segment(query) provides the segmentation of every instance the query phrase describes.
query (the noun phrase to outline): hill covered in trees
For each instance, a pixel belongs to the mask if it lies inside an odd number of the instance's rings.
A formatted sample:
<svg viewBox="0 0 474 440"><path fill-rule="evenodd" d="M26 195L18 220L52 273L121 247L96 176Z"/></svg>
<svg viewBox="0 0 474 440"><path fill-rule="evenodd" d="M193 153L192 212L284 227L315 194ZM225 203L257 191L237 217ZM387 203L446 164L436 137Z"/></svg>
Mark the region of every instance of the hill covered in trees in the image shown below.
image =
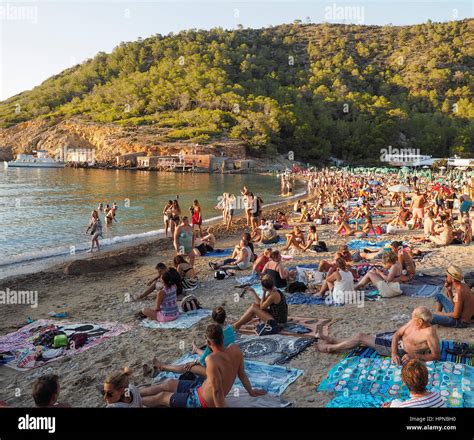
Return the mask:
<svg viewBox="0 0 474 440"><path fill-rule="evenodd" d="M4 129L23 121L46 119L49 127L68 119L77 119L117 125L129 129L145 126L148 132L155 132L157 141L167 142L191 140L203 144L230 139L239 140L246 144L250 154L265 155L294 151L297 159L316 160L333 156L356 162L379 159L381 149L389 147L416 148L423 153L439 156L472 154L474 139L472 88L473 82L473 20L398 27L295 23L256 30L243 28L227 31L219 28L208 31L190 30L167 36L158 35L134 42L122 43L109 54L99 52L94 58L50 78L37 87L0 103L0 123Z"/></svg>

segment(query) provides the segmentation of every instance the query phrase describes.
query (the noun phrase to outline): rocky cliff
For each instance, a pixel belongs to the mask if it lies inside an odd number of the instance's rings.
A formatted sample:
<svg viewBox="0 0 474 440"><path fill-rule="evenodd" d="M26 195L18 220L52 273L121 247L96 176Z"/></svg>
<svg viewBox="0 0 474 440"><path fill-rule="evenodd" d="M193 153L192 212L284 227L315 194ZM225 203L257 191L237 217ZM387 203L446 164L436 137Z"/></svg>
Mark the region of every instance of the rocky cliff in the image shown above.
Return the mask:
<svg viewBox="0 0 474 440"><path fill-rule="evenodd" d="M0 160L12 160L16 154L29 152L39 149L48 150L53 157L61 146L84 148L94 148L96 152L96 159L100 162L115 162L115 157L122 154L145 151L150 155L156 154L160 155L175 154L184 148L189 149L197 145L192 142L162 142L163 134L161 129L149 126L124 127L114 124L103 124L85 121L77 119L55 120L38 119L17 124L5 129L0 129ZM219 155L223 152L224 156L241 158L246 157L246 151L244 146L240 141L226 140L208 145L200 145L198 149L200 153L209 153Z"/></svg>

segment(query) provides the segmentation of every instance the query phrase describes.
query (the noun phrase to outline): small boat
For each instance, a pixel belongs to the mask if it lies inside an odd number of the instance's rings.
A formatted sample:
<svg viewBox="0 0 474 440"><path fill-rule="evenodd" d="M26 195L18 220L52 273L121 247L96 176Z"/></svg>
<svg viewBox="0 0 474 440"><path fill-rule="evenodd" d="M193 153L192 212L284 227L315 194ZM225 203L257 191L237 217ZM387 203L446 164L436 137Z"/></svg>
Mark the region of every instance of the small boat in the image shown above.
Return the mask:
<svg viewBox="0 0 474 440"><path fill-rule="evenodd" d="M66 166L64 162L57 161L50 157L46 150L39 150L33 153L37 154L18 154L16 159L14 161L4 162L5 167L13 167L36 168L62 168Z"/></svg>

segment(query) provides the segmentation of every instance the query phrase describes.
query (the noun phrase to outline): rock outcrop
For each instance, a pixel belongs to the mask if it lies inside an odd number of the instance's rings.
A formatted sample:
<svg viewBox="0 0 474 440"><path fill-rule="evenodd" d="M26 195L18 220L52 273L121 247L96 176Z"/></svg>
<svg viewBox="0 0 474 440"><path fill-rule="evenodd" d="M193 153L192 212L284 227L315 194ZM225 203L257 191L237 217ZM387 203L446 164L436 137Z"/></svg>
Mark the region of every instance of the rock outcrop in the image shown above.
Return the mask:
<svg viewBox="0 0 474 440"><path fill-rule="evenodd" d="M114 124L103 124L76 119L56 120L39 119L20 123L5 129L0 129L0 160L11 160L17 154L40 149L48 150L53 157L59 148L65 146L83 148L94 148L96 152L96 160L101 162L115 163L115 157L122 154L145 151L150 155L160 155L175 154L184 148L190 149L196 144L190 141L174 142L165 142L163 128L151 126L144 126L124 127ZM244 146L241 142L232 140L226 140L199 147L199 153L212 153L218 155L222 153L226 156L242 158L246 156L246 151Z"/></svg>

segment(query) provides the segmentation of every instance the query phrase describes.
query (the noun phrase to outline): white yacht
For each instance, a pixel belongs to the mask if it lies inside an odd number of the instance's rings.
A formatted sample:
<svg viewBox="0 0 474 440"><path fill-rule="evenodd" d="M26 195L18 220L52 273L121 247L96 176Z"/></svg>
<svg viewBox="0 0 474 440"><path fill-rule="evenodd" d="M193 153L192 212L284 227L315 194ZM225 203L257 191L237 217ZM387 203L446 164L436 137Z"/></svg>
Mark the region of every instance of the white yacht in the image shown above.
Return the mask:
<svg viewBox="0 0 474 440"><path fill-rule="evenodd" d="M66 166L64 162L57 161L50 157L46 150L39 150L33 153L36 154L18 154L16 160L7 162L8 161L4 161L5 167L19 167L42 168L62 168Z"/></svg>

